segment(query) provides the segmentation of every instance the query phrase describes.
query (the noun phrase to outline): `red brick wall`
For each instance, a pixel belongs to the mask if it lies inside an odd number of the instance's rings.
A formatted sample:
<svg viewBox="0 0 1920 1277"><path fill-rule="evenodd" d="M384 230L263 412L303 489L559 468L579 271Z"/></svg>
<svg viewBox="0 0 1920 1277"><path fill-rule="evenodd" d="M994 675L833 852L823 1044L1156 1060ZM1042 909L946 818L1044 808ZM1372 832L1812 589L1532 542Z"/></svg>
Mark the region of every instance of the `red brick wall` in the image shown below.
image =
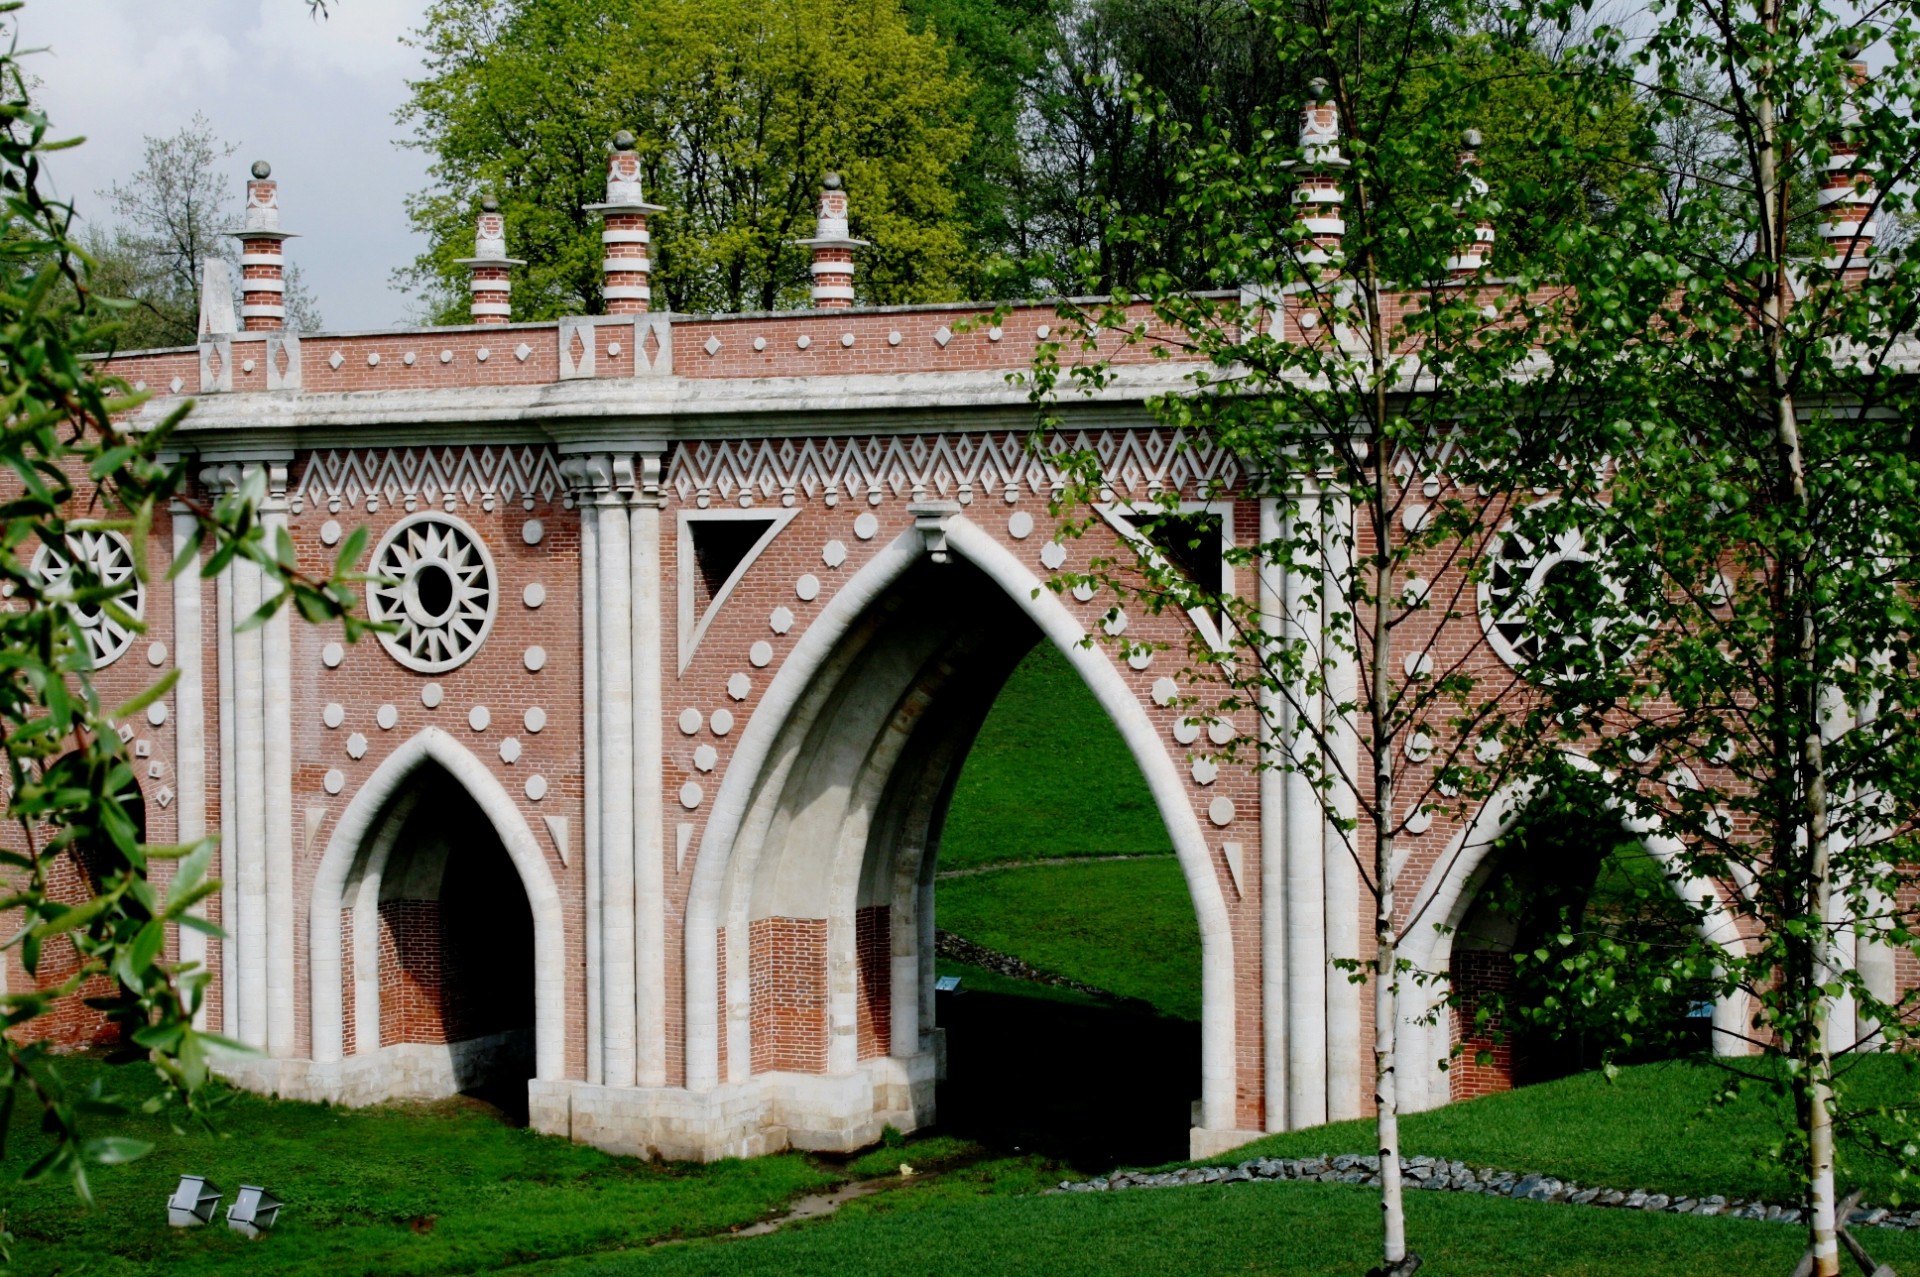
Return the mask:
<svg viewBox="0 0 1920 1277"><path fill-rule="evenodd" d="M443 1043L449 1041L443 1008L443 981L440 902L427 900L396 900L380 902L380 1013L382 1046L404 1043Z"/></svg>
<svg viewBox="0 0 1920 1277"><path fill-rule="evenodd" d="M1512 1038L1496 1042L1490 1034L1477 1033L1474 1026L1479 994L1508 991L1512 986L1512 955L1501 950L1455 949L1452 964L1453 984L1462 997L1460 1007L1454 1014L1454 1039L1464 1044L1461 1053L1453 1058L1451 1073L1451 1095L1456 1100L1512 1090L1515 1077ZM1483 1050L1492 1057L1483 1065L1477 1058ZM1497 1018L1489 1028L1499 1029Z"/></svg>
<svg viewBox="0 0 1920 1277"><path fill-rule="evenodd" d="M858 986L857 1021L858 1058L862 1060L887 1056L891 1050L891 939L890 906L863 906L856 913L856 939Z"/></svg>
<svg viewBox="0 0 1920 1277"><path fill-rule="evenodd" d="M827 1060L826 920L767 918L750 922L749 935L753 1073L774 1071L825 1072Z"/></svg>

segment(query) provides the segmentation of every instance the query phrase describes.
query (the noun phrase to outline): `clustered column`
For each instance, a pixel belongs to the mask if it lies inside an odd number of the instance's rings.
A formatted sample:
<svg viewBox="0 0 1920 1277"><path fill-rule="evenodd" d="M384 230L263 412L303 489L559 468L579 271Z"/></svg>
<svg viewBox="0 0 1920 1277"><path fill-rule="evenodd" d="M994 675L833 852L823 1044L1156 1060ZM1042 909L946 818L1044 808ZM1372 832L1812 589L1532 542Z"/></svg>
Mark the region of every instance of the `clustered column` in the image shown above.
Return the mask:
<svg viewBox="0 0 1920 1277"><path fill-rule="evenodd" d="M223 957L223 1032L280 1059L295 1051L293 824L291 725L290 619L284 608L262 626L239 628L270 598L268 578L253 561L236 557L216 580L221 696L221 728L223 917L229 934ZM202 485L216 495L248 494L257 501L263 532L272 539L287 525L287 461L251 458L209 465L201 474Z"/></svg>
<svg viewBox="0 0 1920 1277"><path fill-rule="evenodd" d="M659 482L665 444L641 444L639 452L595 452L571 456L563 465L582 515L583 645L587 715L586 773L588 912L589 1081L610 1087L657 1086L666 1083L664 852L660 521L664 498Z"/></svg>

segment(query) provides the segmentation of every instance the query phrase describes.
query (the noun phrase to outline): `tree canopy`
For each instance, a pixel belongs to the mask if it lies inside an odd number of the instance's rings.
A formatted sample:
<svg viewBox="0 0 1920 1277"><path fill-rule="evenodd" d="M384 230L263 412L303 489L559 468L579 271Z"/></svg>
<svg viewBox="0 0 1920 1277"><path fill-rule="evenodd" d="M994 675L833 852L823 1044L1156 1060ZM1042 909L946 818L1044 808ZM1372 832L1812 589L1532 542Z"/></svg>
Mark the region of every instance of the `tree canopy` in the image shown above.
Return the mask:
<svg viewBox="0 0 1920 1277"><path fill-rule="evenodd" d="M654 304L685 311L765 309L805 303L809 257L789 242L811 234L822 176L838 170L852 195L853 231L873 245L863 253L857 285L864 300L894 304L957 297L968 252L956 175L974 138L968 106L975 89L933 30L914 32L896 0L799 0L779 5L732 0L439 0L418 36L429 67L400 116L431 156L435 187L410 201L409 214L434 245L404 276L434 299L443 318L460 317L466 276L453 260L471 254L472 215L483 193L496 195L508 220L510 252L530 263L516 278L516 309L523 319L599 310L599 221L581 206L603 199L604 149L619 128L637 134L648 199L667 208L651 225Z"/></svg>

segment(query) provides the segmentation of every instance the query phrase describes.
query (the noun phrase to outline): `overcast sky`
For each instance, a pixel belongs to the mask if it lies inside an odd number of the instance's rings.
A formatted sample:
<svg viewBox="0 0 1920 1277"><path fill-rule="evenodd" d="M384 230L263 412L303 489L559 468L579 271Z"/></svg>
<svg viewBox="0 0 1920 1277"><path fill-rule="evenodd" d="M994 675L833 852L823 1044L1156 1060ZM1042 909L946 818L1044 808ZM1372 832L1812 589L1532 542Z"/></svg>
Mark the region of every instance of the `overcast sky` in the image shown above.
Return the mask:
<svg viewBox="0 0 1920 1277"><path fill-rule="evenodd" d="M425 185L425 155L393 145L401 134L392 117L420 69L416 52L399 41L420 22L429 0L332 0L329 20L311 21L304 0L31 0L19 16L23 47L48 49L28 62L58 136L86 135L86 145L47 159L54 187L86 209L102 207L94 193L138 168L144 135L170 135L203 111L219 135L241 146L230 163L234 218L238 219L247 167L255 159L268 159L279 182L284 227L304 236L288 245L317 298L327 329L387 327L407 319L408 299L389 285L390 271L409 262L424 246L407 228L402 200Z"/></svg>

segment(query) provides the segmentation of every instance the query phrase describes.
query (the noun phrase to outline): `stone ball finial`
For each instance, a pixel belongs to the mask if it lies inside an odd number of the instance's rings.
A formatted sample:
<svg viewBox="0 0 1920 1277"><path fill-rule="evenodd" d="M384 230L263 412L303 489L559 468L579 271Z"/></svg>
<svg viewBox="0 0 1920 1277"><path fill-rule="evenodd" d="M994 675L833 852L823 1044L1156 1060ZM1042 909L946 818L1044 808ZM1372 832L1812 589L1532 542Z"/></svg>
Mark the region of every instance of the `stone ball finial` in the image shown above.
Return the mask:
<svg viewBox="0 0 1920 1277"><path fill-rule="evenodd" d="M624 152L633 150L635 145L635 137L630 131L623 129L616 133L613 139L613 146L616 151Z"/></svg>
<svg viewBox="0 0 1920 1277"><path fill-rule="evenodd" d="M257 160L251 166L251 174L257 180L265 180L271 176L271 166L266 160Z"/></svg>
<svg viewBox="0 0 1920 1277"><path fill-rule="evenodd" d="M838 172L827 172L823 180L823 187L827 190L840 190L842 185L842 180Z"/></svg>
<svg viewBox="0 0 1920 1277"><path fill-rule="evenodd" d="M481 202L482 211L489 213L497 212L499 208L499 202L493 195L487 195Z"/></svg>
<svg viewBox="0 0 1920 1277"><path fill-rule="evenodd" d="M1465 147L1469 149L1478 149L1482 144L1482 135L1478 129L1468 128L1463 135L1463 142Z"/></svg>
<svg viewBox="0 0 1920 1277"><path fill-rule="evenodd" d="M1329 86L1328 81L1323 78L1317 77L1309 81L1307 88L1313 101L1318 102L1325 100L1327 95Z"/></svg>

